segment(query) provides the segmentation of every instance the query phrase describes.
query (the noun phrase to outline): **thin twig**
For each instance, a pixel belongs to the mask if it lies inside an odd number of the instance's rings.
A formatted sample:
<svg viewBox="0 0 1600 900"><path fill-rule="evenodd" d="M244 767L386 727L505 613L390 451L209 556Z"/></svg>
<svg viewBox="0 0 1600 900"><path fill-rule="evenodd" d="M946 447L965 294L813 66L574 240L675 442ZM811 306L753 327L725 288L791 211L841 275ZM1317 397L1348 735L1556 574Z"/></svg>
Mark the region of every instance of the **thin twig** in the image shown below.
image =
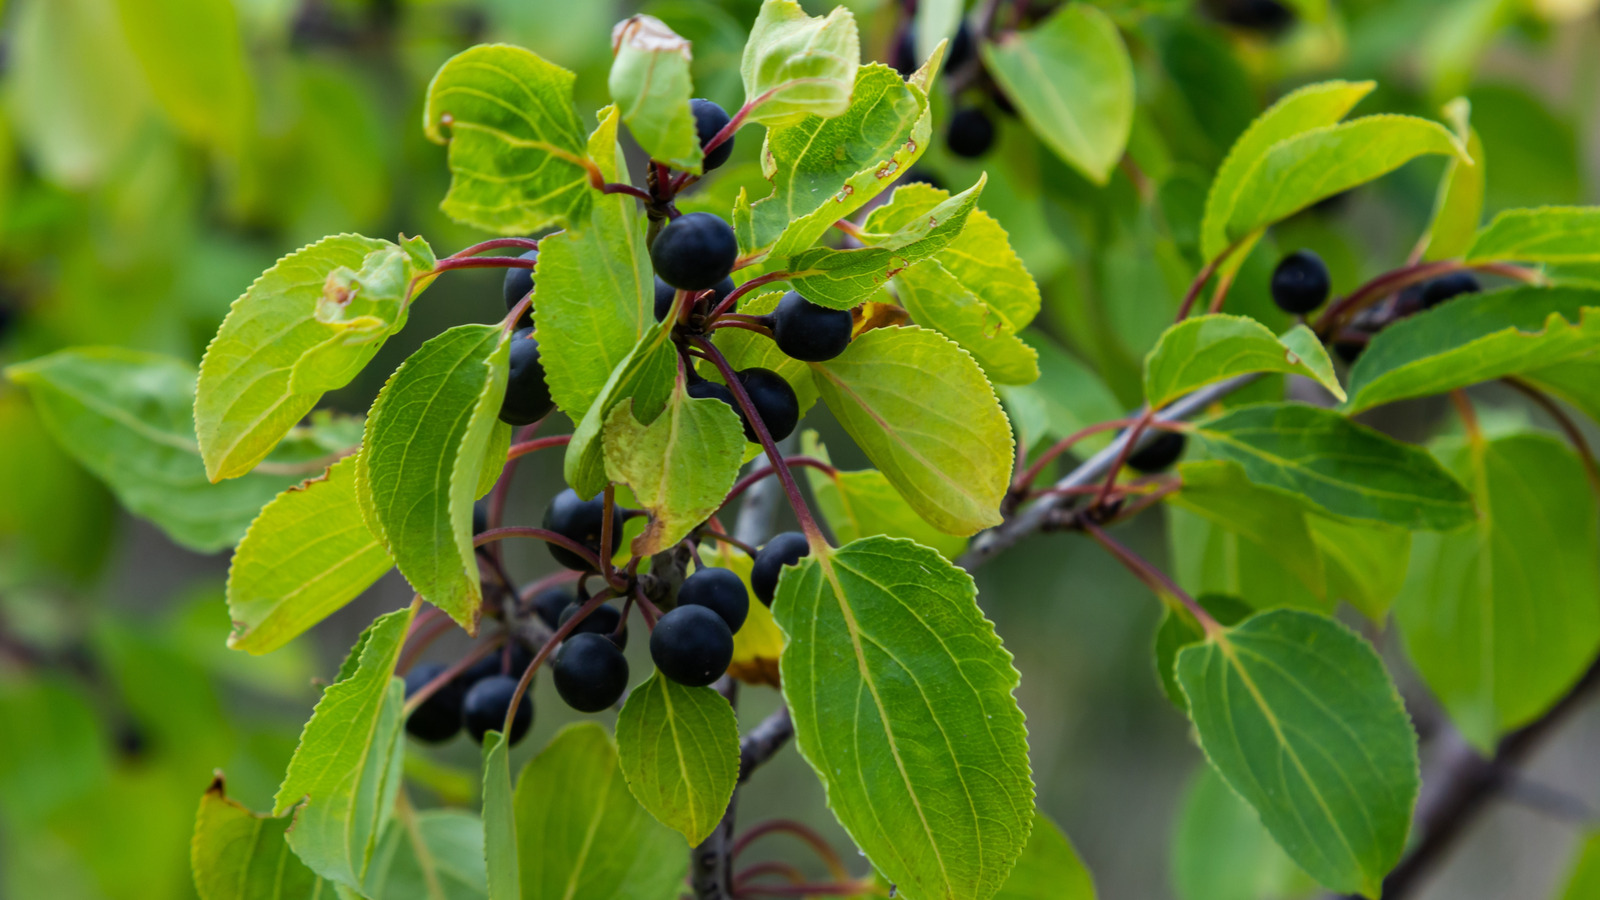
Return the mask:
<svg viewBox="0 0 1600 900"><path fill-rule="evenodd" d="M1600 467L1591 448L1578 425L1548 394L1517 376L1507 376L1503 380L1507 384L1530 398L1554 419L1578 454L1593 489L1600 495Z"/></svg>

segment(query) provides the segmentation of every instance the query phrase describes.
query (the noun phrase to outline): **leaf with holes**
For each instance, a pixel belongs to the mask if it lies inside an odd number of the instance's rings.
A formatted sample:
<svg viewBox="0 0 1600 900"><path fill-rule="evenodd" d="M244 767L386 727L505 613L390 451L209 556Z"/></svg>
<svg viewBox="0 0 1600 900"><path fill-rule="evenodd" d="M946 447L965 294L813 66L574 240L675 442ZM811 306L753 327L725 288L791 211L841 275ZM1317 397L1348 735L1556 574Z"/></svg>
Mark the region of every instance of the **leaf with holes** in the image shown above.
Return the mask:
<svg viewBox="0 0 1600 900"><path fill-rule="evenodd" d="M632 795L662 823L683 834L691 845L700 843L717 827L732 797L740 766L740 743L737 719L729 702L710 687L685 687L656 673L630 693L617 719L616 734L620 764Z"/></svg>
<svg viewBox="0 0 1600 900"><path fill-rule="evenodd" d="M319 877L293 854L284 836L291 820L260 815L227 797L220 771L202 797L191 845L191 857L196 891L201 900L295 900L316 896L324 885Z"/></svg>
<svg viewBox="0 0 1600 900"><path fill-rule="evenodd" d="M1188 318L1168 328L1144 361L1144 384L1147 402L1156 410L1199 388L1243 374L1266 372L1294 373L1313 379L1341 400L1345 397L1324 347L1311 330L1300 324L1280 338L1252 318L1228 315L1205 315Z"/></svg>
<svg viewBox="0 0 1600 900"><path fill-rule="evenodd" d="M825 784L830 808L869 860L909 900L961 897L988 900L1000 890L1027 842L1035 815L1026 730L1013 693L1019 678L1009 655L978 607L973 579L934 551L907 540L873 536L834 549L813 545L812 554L781 574L772 612L788 639L781 660L783 692L792 713L799 750Z"/></svg>
<svg viewBox="0 0 1600 900"><path fill-rule="evenodd" d="M840 5L823 17L809 17L796 0L765 0L753 25L740 63L748 122L779 126L792 125L808 116L827 118L842 115L850 104L860 56L858 29L851 11Z"/></svg>
<svg viewBox="0 0 1600 900"><path fill-rule="evenodd" d="M624 122L642 149L652 158L699 175L703 156L690 101L694 92L690 75L691 45L658 18L646 15L635 15L617 24L612 33L613 61L609 76L610 93Z"/></svg>

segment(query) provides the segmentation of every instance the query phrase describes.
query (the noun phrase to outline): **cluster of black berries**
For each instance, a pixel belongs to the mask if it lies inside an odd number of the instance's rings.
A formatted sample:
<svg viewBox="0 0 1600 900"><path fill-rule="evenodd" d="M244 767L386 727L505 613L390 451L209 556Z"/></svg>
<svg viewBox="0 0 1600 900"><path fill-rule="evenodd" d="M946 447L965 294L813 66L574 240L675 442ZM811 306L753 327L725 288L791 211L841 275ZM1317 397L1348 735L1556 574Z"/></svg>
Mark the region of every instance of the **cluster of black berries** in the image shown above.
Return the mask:
<svg viewBox="0 0 1600 900"><path fill-rule="evenodd" d="M520 642L512 641L506 648L493 653L448 681L424 700L408 717L405 726L408 733L425 742L440 743L453 737L464 727L479 744L488 731L502 729L520 678L532 661L532 654ZM405 675L405 691L408 698L446 672L449 666L439 663L420 663ZM531 697L525 692L518 704L508 737L512 744L519 742L532 724L534 713Z"/></svg>
<svg viewBox="0 0 1600 900"><path fill-rule="evenodd" d="M945 82L972 86L954 96L955 110L947 123L946 142L952 153L967 158L979 158L992 148L996 135L996 125L987 108L991 106L1008 115L1015 115L1015 107L984 69L976 49L976 39L968 23L964 20L948 46L943 68L952 77ZM891 52L890 64L904 76L909 77L921 65L916 57L913 31L909 22L902 29Z"/></svg>

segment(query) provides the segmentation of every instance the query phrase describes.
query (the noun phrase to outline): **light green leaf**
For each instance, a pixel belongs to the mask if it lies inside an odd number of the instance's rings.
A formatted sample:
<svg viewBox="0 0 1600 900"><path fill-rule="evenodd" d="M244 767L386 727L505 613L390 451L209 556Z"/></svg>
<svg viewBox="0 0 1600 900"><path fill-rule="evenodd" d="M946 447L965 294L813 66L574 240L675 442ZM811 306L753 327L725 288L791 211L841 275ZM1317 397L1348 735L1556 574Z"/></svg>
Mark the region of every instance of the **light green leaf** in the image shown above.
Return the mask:
<svg viewBox="0 0 1600 900"><path fill-rule="evenodd" d="M611 33L614 57L609 77L610 94L622 117L640 147L652 158L699 175L703 156L690 103L694 91L690 75L691 45L658 18L640 14L620 22Z"/></svg>
<svg viewBox="0 0 1600 900"><path fill-rule="evenodd" d="M1600 650L1600 566L1594 549L1600 544L1595 498L1576 455L1554 436L1524 432L1474 445L1456 441L1439 448L1442 459L1464 482L1472 485L1480 515L1473 527L1448 534L1415 536L1411 572L1395 609L1408 654L1465 738L1489 754L1502 733L1536 719L1567 691Z"/></svg>
<svg viewBox="0 0 1600 900"><path fill-rule="evenodd" d="M1023 852L1001 890L995 896L995 900L1094 900L1097 896L1091 875L1068 838L1048 816L1036 811L1031 833Z"/></svg>
<svg viewBox="0 0 1600 900"><path fill-rule="evenodd" d="M619 194L599 196L587 216L587 227L556 233L541 239L533 302L536 333L552 399L574 421L581 421L613 371L653 323L654 280L645 242L645 222L634 199ZM589 153L607 180L620 180L626 171L617 140L618 117L613 107L600 112L599 125L589 139Z"/></svg>
<svg viewBox="0 0 1600 900"><path fill-rule="evenodd" d="M826 17L809 17L796 0L765 0L751 31L739 69L745 89L745 105L751 107L746 121L774 126L793 125L809 115L827 118L841 115L849 105L861 53L857 25L849 9L837 5Z"/></svg>
<svg viewBox="0 0 1600 900"><path fill-rule="evenodd" d="M588 187L583 132L572 103L574 74L525 49L505 44L486 44L473 47L447 60L429 85L423 124L430 141L448 145L448 163L453 179L440 208L454 220L500 234L521 235L551 226L581 224L598 194Z"/></svg>
<svg viewBox="0 0 1600 900"><path fill-rule="evenodd" d="M480 495L481 470L504 396L508 367L509 341L499 325L462 325L431 338L396 370L373 403L356 471L356 489L371 527L415 590L474 634L481 611L480 573L472 543L472 504Z"/></svg>
<svg viewBox="0 0 1600 900"><path fill-rule="evenodd" d="M1003 32L995 42L980 45L984 63L1031 129L1056 155L1097 184L1105 184L1123 155L1131 130L1135 97L1132 60L1114 22L1101 9L1085 4L1067 4L1031 30Z"/></svg>
<svg viewBox="0 0 1600 900"><path fill-rule="evenodd" d="M1345 397L1324 347L1309 329L1299 324L1281 339L1252 318L1228 315L1205 315L1188 318L1168 328L1144 362L1144 384L1147 401L1156 410L1199 388L1243 374L1261 372L1279 372L1299 374L1314 379L1341 400Z"/></svg>
<svg viewBox="0 0 1600 900"><path fill-rule="evenodd" d="M1347 602L1373 622L1380 625L1386 620L1390 605L1403 587L1410 559L1411 533L1403 529L1370 521L1356 522L1315 514L1308 514L1308 524L1318 548L1323 555L1328 575L1328 592L1330 599Z"/></svg>
<svg viewBox="0 0 1600 900"><path fill-rule="evenodd" d="M120 23L129 48L139 61L151 91L168 118L185 136L206 144L228 156L236 156L244 150L254 118L254 100L238 16L230 0L117 0Z"/></svg>
<svg viewBox="0 0 1600 900"><path fill-rule="evenodd" d="M659 900L677 896L685 875L688 857L682 837L653 819L630 793L619 764L617 746L598 723L581 723L565 727L538 756L528 762L518 777L515 804L523 900Z"/></svg>
<svg viewBox="0 0 1600 900"><path fill-rule="evenodd" d="M740 741L737 719L730 704L712 688L682 686L657 673L631 692L617 719L616 736L621 767L633 796L660 822L683 834L692 846L701 842L715 830L731 800L740 768Z"/></svg>
<svg viewBox="0 0 1600 900"><path fill-rule="evenodd" d="M190 365L168 357L119 348L74 348L7 368L7 377L26 388L48 430L65 451L108 484L126 509L157 524L176 542L200 552L215 551L238 542L262 506L282 490L298 482L307 469L329 453L313 439L295 439L278 450L267 467L224 484L210 484L193 435L195 372Z"/></svg>
<svg viewBox="0 0 1600 900"><path fill-rule="evenodd" d="M998 506L1009 484L1015 451L1009 424L981 370L971 356L937 333L913 327L888 327L871 330L856 338L842 355L825 363L811 364L818 391L847 432L913 508L932 526L951 534L968 535L1001 522Z"/></svg>
<svg viewBox="0 0 1600 900"><path fill-rule="evenodd" d="M788 280L793 287L814 304L847 310L869 297L898 272L937 253L949 245L963 229L986 183L986 175L981 175L973 187L940 203L925 214L907 222L891 234L866 236L864 247L850 250L816 247L775 263L789 274Z"/></svg>
<svg viewBox="0 0 1600 900"><path fill-rule="evenodd" d="M1242 467L1230 461L1207 460L1182 463L1178 469L1183 488L1167 497L1166 502L1207 519L1237 538L1253 545L1258 552L1276 559L1308 589L1320 607L1326 605L1326 574L1323 561L1306 520L1305 507L1298 499L1251 483ZM1289 597L1284 598L1262 606L1281 606Z"/></svg>
<svg viewBox="0 0 1600 900"><path fill-rule="evenodd" d="M325 886L313 871L293 855L284 834L291 820L259 815L227 797L220 772L202 796L191 845L191 861L196 891L201 900L299 900L317 895Z"/></svg>
<svg viewBox="0 0 1600 900"><path fill-rule="evenodd" d="M625 358L613 370L597 398L576 426L564 459L564 477L568 484L583 498L593 497L606 486L607 480L602 434L612 412L625 400L632 399L632 411L636 421L648 425L661 413L669 399L676 381L679 364L678 355L671 342L671 330L655 322L634 345ZM670 314L665 321L675 321Z"/></svg>
<svg viewBox="0 0 1600 900"><path fill-rule="evenodd" d="M1402 319L1375 336L1350 373L1350 397L1345 409L1356 412L1405 398L1430 395L1579 358L1600 345L1600 290L1566 287L1549 288L1525 287L1459 297L1426 312Z"/></svg>
<svg viewBox="0 0 1600 900"><path fill-rule="evenodd" d="M645 529L632 543L632 553L647 558L676 544L718 510L738 477L746 443L740 418L726 403L713 398L693 399L687 395L684 379L678 378L663 412L646 426L635 420L631 397L614 408L607 420L602 436L606 475L611 481L627 485L651 518Z"/></svg>
<svg viewBox="0 0 1600 900"><path fill-rule="evenodd" d="M478 900L486 897L484 826L476 815L459 810L439 809L416 811L405 803L390 822L375 852L362 896L376 898L427 898L431 900Z"/></svg>
<svg viewBox="0 0 1600 900"><path fill-rule="evenodd" d="M818 398L817 388L806 363L792 358L783 353L769 337L742 328L718 329L716 336L716 344L734 370L739 371L752 367L767 368L784 377L795 391L801 416L805 415ZM748 295L740 300L738 307L740 313L755 315L769 314L774 311L785 292L775 291L761 294L752 298ZM701 370L705 377L721 380L714 367L702 363Z"/></svg>
<svg viewBox="0 0 1600 900"><path fill-rule="evenodd" d="M1305 502L1336 516L1381 522L1413 529L1444 530L1471 522L1473 511L1468 491L1423 450L1392 439L1332 411L1301 404L1268 404L1240 407L1198 424L1191 433L1213 457L1239 462L1252 482L1301 498Z"/></svg>
<svg viewBox="0 0 1600 900"><path fill-rule="evenodd" d="M498 731L491 731L485 734L483 745L483 832L487 894L489 900L521 900L522 881L508 749L504 734Z"/></svg>
<svg viewBox="0 0 1600 900"><path fill-rule="evenodd" d="M1432 219L1421 243L1424 250L1421 258L1427 262L1462 256L1472 243L1483 213L1485 183L1484 150L1482 141L1470 124L1471 103L1464 98L1456 98L1444 107L1444 116L1451 124L1457 138L1466 149L1470 159L1452 158L1447 164L1440 186Z"/></svg>
<svg viewBox="0 0 1600 900"><path fill-rule="evenodd" d="M1037 352L1017 336L1012 326L934 259L927 259L895 274L893 282L895 294L915 323L935 330L954 341L973 356L991 382L998 384L1030 384L1040 375Z"/></svg>
<svg viewBox="0 0 1600 900"><path fill-rule="evenodd" d="M326 688L306 726L275 799L273 814L278 817L299 805L287 839L298 857L320 876L358 890L364 883L379 840L389 820L400 784L404 751L402 715L404 683L393 674L416 606L381 616L364 631L342 667L337 680Z"/></svg>
<svg viewBox="0 0 1600 900"><path fill-rule="evenodd" d="M279 648L361 594L394 565L392 558L365 524L355 487L356 458L347 456L322 475L286 490L265 506L240 543L231 563L227 585L227 602L234 629L227 646L259 655Z"/></svg>
<svg viewBox="0 0 1600 900"><path fill-rule="evenodd" d="M1126 410L1095 373L1044 333L1036 329L1026 333L1026 340L1039 356L1040 378L1033 385L997 385L1022 445L1032 447L1042 440L1065 438L1092 424L1121 417ZM1109 434L1085 439L1079 446L1092 452L1110 440Z"/></svg>
<svg viewBox="0 0 1600 900"><path fill-rule="evenodd" d="M1515 261L1534 263L1579 263L1600 261L1600 207L1542 207L1531 209L1514 209L1501 212L1478 234L1464 254L1468 262Z"/></svg>
<svg viewBox="0 0 1600 900"><path fill-rule="evenodd" d="M1382 879L1403 852L1420 781L1416 737L1400 698L1379 657L1364 640L1331 618L1298 610L1275 610L1258 614L1179 653L1177 671L1203 751L1229 785L1259 812L1263 824L1293 860L1329 889L1379 897Z"/></svg>
<svg viewBox="0 0 1600 900"><path fill-rule="evenodd" d="M827 787L828 805L871 863L909 900L955 897L988 900L998 892L1027 842L1033 819L1033 790L1023 716L1012 694L1020 677L978 605L972 578L934 551L906 540L873 536L834 549L813 545L811 555L781 575L772 613L788 639L781 658L783 692L794 718L797 747Z"/></svg>
<svg viewBox="0 0 1600 900"><path fill-rule="evenodd" d="M1396 115L1375 115L1310 130L1276 144L1264 153L1240 186L1227 227L1227 237L1233 240L1244 239L1320 200L1378 178L1418 156L1434 154L1468 159L1466 151L1449 131L1437 123L1419 118Z"/></svg>
<svg viewBox="0 0 1600 900"><path fill-rule="evenodd" d="M835 541L842 544L877 535L910 539L935 550L948 559L954 559L965 551L968 542L963 538L940 532L921 518L880 472L870 469L829 473L808 466L805 471L816 504ZM813 430L802 433L802 453L831 463L831 458Z"/></svg>
<svg viewBox="0 0 1600 900"><path fill-rule="evenodd" d="M347 234L325 238L281 259L236 299L202 360L194 411L200 448L212 481L235 477L250 471L312 409L324 392L345 386L371 359L388 337L404 326L412 293L427 282L416 280L436 265L433 253L420 237L398 244Z"/></svg>
<svg viewBox="0 0 1600 900"><path fill-rule="evenodd" d="M1187 711L1187 701L1177 680L1176 663L1178 654L1185 648L1203 641L1206 636L1200 622L1174 597L1162 596L1164 611L1156 632L1153 649L1153 657L1157 676L1169 700L1181 710ZM1196 602L1221 625L1232 626L1257 611L1242 598L1219 593L1204 593L1196 596Z"/></svg>
<svg viewBox="0 0 1600 900"><path fill-rule="evenodd" d="M920 60L932 54L942 41L953 38L960 27L963 13L963 3L959 0L927 0L916 5L913 23L913 47Z"/></svg>
<svg viewBox="0 0 1600 900"><path fill-rule="evenodd" d="M1578 855L1560 896L1560 900L1586 900L1600 894L1600 833L1592 833L1579 846Z"/></svg>
<svg viewBox="0 0 1600 900"><path fill-rule="evenodd" d="M1595 421L1600 422L1600 353L1592 353L1583 357L1522 373L1521 377L1535 386L1574 406Z"/></svg>
<svg viewBox="0 0 1600 900"><path fill-rule="evenodd" d="M921 156L932 132L927 97L921 88L908 84L893 70L877 64L862 66L854 76L854 93L848 108L835 116L811 115L769 131L763 151L763 172L773 184L773 193L751 204L735 204L734 221L744 256L756 255L767 250L783 258L810 248L840 219L848 217L886 189Z"/></svg>
<svg viewBox="0 0 1600 900"><path fill-rule="evenodd" d="M1173 844L1171 864L1174 886L1180 900L1277 900L1310 895L1316 884L1278 847L1254 810L1218 776L1213 768L1206 764L1197 771L1186 791Z"/></svg>

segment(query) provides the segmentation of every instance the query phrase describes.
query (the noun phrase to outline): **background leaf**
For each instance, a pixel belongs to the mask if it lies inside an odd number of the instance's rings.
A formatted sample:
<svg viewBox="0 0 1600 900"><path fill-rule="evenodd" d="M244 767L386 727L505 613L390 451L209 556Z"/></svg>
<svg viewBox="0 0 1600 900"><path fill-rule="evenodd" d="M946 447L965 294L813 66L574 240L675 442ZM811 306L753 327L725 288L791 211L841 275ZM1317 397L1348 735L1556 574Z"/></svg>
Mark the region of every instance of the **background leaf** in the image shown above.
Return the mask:
<svg viewBox="0 0 1600 900"><path fill-rule="evenodd" d="M1235 793L1211 766L1205 764L1192 777L1179 816L1171 860L1174 887L1180 900L1274 900L1310 895L1316 885L1277 845L1254 810Z"/></svg>
<svg viewBox="0 0 1600 900"><path fill-rule="evenodd" d="M220 773L203 795L197 816L191 849L195 888L201 900L295 900L316 895L323 886L316 874L293 855L284 836L291 820L258 815L226 796L223 779Z"/></svg>
<svg viewBox="0 0 1600 900"><path fill-rule="evenodd" d="M710 687L684 687L656 673L630 693L617 719L617 740L620 765L634 797L660 822L683 834L692 846L701 842L716 829L732 797L740 766L740 743L737 719L730 704Z"/></svg>
<svg viewBox="0 0 1600 900"><path fill-rule="evenodd" d="M232 157L242 153L254 122L254 97L236 10L229 0L117 0L119 17L128 45L141 65L152 94L174 125L188 136Z"/></svg>
<svg viewBox="0 0 1600 900"><path fill-rule="evenodd" d="M864 537L881 536L912 539L952 560L966 550L967 540L937 530L921 518L880 472L870 469L827 473L807 466L804 471L817 506L836 543L845 544ZM831 463L827 450L819 441L816 432L808 430L802 434L802 452Z"/></svg>
<svg viewBox="0 0 1600 900"><path fill-rule="evenodd" d="M477 815L459 810L439 809L416 811L406 804L389 823L375 854L363 892L364 897L427 898L431 900L472 900L486 897L484 827Z"/></svg>
<svg viewBox="0 0 1600 900"><path fill-rule="evenodd" d="M1260 554L1275 558L1309 590L1317 606L1326 606L1326 574L1322 558L1307 522L1304 505L1297 499L1251 483L1242 467L1230 461L1211 460L1181 463L1179 470L1183 488L1165 498L1166 502L1207 519L1242 541L1250 542ZM1262 605L1273 606L1291 603L1291 596L1282 596Z"/></svg>
<svg viewBox="0 0 1600 900"><path fill-rule="evenodd" d="M1427 262L1463 256L1472 243L1483 213L1485 186L1485 150L1481 139L1470 123L1471 104L1466 98L1457 98L1445 106L1444 113L1461 144L1465 147L1470 160L1459 157L1452 158L1446 165L1431 221L1421 243L1424 250L1421 258Z"/></svg>
<svg viewBox="0 0 1600 900"><path fill-rule="evenodd" d="M1092 878L1068 838L1050 818L1036 811L1028 842L1001 890L995 896L996 900L1093 900L1097 896Z"/></svg>
<svg viewBox="0 0 1600 900"><path fill-rule="evenodd" d="M859 38L853 14L843 6L835 7L824 17L809 17L795 0L764 0L746 45L739 70L744 84L746 105L755 104L746 121L777 126L794 124L808 115L826 117L839 116L849 105L860 54Z"/></svg>
<svg viewBox="0 0 1600 900"><path fill-rule="evenodd" d="M997 390L1005 404L1019 443L1031 447L1046 439L1062 440L1089 425L1121 417L1125 410L1095 372L1044 333L1035 329L1027 332L1025 339L1038 355L1040 378L1031 385L998 384ZM1091 436L1078 445L1089 453L1109 442L1109 436Z"/></svg>
<svg viewBox="0 0 1600 900"><path fill-rule="evenodd" d="M503 732L491 731L485 734L483 745L483 785L482 828L486 866L486 894L489 900L520 900L522 887L519 848L507 743Z"/></svg>
<svg viewBox="0 0 1600 900"><path fill-rule="evenodd" d="M1544 207L1533 209L1516 209L1503 211L1478 234L1465 253L1467 261L1517 261L1535 263L1575 263L1600 261L1600 207Z"/></svg>
<svg viewBox="0 0 1600 900"><path fill-rule="evenodd" d="M640 146L651 158L699 174L703 155L689 102L694 93L690 77L691 45L658 18L636 14L615 26L612 36L614 58L609 77L610 92L623 120Z"/></svg>
<svg viewBox="0 0 1600 900"><path fill-rule="evenodd" d="M1314 379L1341 400L1345 395L1334 373L1332 364L1321 344L1303 324L1280 339L1257 321L1244 316L1206 315L1188 318L1168 328L1144 361L1144 383L1147 402L1157 409L1194 390L1242 374L1257 372L1279 372L1299 374Z"/></svg>

